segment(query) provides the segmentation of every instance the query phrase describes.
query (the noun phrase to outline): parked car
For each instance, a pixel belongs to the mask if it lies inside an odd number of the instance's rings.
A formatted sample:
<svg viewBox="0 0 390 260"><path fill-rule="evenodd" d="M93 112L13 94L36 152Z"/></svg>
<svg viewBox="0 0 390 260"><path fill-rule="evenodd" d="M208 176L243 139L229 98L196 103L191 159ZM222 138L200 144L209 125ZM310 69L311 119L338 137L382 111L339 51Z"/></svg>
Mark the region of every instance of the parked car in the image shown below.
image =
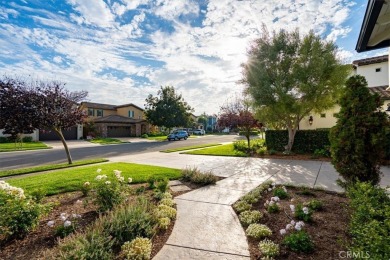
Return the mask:
<svg viewBox="0 0 390 260"><path fill-rule="evenodd" d="M193 131L193 134L196 135L204 135L205 133L206 132L202 129L197 129Z"/></svg>
<svg viewBox="0 0 390 260"><path fill-rule="evenodd" d="M181 131L175 131L167 136L168 141L175 140L179 140L184 139L185 141L188 137L188 133L185 131L179 130Z"/></svg>

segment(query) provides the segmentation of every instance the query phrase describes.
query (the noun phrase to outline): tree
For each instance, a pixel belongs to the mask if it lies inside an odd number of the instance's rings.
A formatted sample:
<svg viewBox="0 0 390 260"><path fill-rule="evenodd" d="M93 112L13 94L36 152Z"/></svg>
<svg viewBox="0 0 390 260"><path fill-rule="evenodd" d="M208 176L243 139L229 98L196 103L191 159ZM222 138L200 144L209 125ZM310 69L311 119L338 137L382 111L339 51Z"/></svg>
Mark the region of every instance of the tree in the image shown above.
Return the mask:
<svg viewBox="0 0 390 260"><path fill-rule="evenodd" d="M69 92L64 88L65 84L56 81L48 82L39 81L29 84L24 81L5 78L0 80L0 128L4 128L6 133L12 134L25 133L31 133L35 129L51 129L58 135L64 146L67 155L68 163L72 165L72 159L64 137L62 133L62 129L69 128L77 124L81 124L86 116L84 112L78 107L78 102L82 101L87 95L86 91L74 92Z"/></svg>
<svg viewBox="0 0 390 260"><path fill-rule="evenodd" d="M205 112L199 116L198 119L198 123L203 125L203 129L205 130L207 126L207 117L208 117L206 113Z"/></svg>
<svg viewBox="0 0 390 260"><path fill-rule="evenodd" d="M367 87L367 82L363 76L357 75L348 79L342 98L340 100L341 109L337 116L338 120L335 126L331 129L330 136L332 158L332 162L336 169L345 180L347 185L357 181L370 182L375 185L379 183L380 179L380 162L385 153L384 148L386 141L386 130L389 126L386 113L380 111L382 104L380 97L376 94L372 95Z"/></svg>
<svg viewBox="0 0 390 260"><path fill-rule="evenodd" d="M229 101L221 107L220 114L218 118L218 126L222 127L237 128L243 133L247 140L248 145L248 149L250 149L250 136L253 129L260 126L259 122L254 118L252 113L250 109L249 101L236 97L233 101Z"/></svg>
<svg viewBox="0 0 390 260"><path fill-rule="evenodd" d="M160 127L163 126L169 129L173 127L181 126L183 127L189 125L190 119L190 115L193 110L184 100L182 96L175 93L175 90L173 86L169 86L163 87L161 85L161 89L157 93L158 96L154 97L151 93L146 100L145 108L145 114L148 121L152 124Z"/></svg>
<svg viewBox="0 0 390 260"><path fill-rule="evenodd" d="M260 120L268 125L275 124L284 126L288 131L289 138L285 148L288 153L292 149L295 135L301 120L312 112L320 112L334 106L343 85L349 72L349 67L341 64L336 57L337 47L331 42L326 42L312 32L302 38L297 30L290 33L282 30L278 33L274 32L272 36L264 28L262 38L256 39L248 52L248 62L242 65L243 69L243 77L241 81L246 87L246 91L253 99L256 112Z"/></svg>

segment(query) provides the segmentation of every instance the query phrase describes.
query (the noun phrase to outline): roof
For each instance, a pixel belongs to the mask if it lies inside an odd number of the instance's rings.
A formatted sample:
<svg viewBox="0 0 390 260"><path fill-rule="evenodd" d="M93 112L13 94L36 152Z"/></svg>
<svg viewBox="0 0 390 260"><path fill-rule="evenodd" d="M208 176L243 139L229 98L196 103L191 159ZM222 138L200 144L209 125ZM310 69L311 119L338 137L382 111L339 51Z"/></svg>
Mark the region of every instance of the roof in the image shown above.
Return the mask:
<svg viewBox="0 0 390 260"><path fill-rule="evenodd" d="M379 56L367 58L353 61L353 65L361 66L364 65L374 64L378 63L387 62L388 60L388 55L382 55L384 56Z"/></svg>
<svg viewBox="0 0 390 260"><path fill-rule="evenodd" d="M89 108L103 109L110 110L116 110L115 106L114 105L106 104L97 103L87 102L82 102L81 105L83 105Z"/></svg>
<svg viewBox="0 0 390 260"><path fill-rule="evenodd" d="M390 46L390 0L369 0L367 6L356 47L356 52L361 52L373 50L382 48Z"/></svg>
<svg viewBox="0 0 390 260"><path fill-rule="evenodd" d="M118 108L130 106L132 106L143 111L145 110L143 109L138 106L131 103L120 105L116 106L118 105L105 104L99 103L86 102L82 102L81 105L83 105L89 108L103 109L110 110L115 110Z"/></svg>
<svg viewBox="0 0 390 260"><path fill-rule="evenodd" d="M100 117L93 120L96 123L136 123L143 122L146 120L140 119L136 119L122 116L116 115L108 115L110 116Z"/></svg>
<svg viewBox="0 0 390 260"><path fill-rule="evenodd" d="M387 85L385 86L369 87L369 89L371 93L375 93L379 94L380 97L385 100L390 100L390 90L385 90L389 88L389 86Z"/></svg>

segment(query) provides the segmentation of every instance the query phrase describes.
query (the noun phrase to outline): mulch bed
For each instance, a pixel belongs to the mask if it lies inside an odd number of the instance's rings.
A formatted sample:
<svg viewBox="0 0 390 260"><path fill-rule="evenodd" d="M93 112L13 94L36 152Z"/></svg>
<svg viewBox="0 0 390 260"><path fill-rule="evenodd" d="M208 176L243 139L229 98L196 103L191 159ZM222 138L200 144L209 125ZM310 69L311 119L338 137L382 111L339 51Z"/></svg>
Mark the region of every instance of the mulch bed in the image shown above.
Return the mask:
<svg viewBox="0 0 390 260"><path fill-rule="evenodd" d="M22 239L13 239L0 245L0 259L5 260L11 260L40 259L44 256L44 252L53 248L57 245L60 239L54 235L54 229L48 226L47 222L51 220L58 220L61 213L65 212L69 214L75 213L82 215L81 219L78 223L77 231L81 232L84 230L100 216L96 211L96 204L95 206L91 200L89 203L75 203L79 200L84 202L86 199L81 192L70 192L44 198L43 203L54 203L56 205L47 216L43 217L36 229ZM152 258L160 251L168 239L173 229L175 221L173 220L167 230L158 232L152 239ZM147 189L147 185L143 184L136 185L131 185L134 190L144 185L146 191L142 194L148 196L152 199L153 191ZM193 189L201 187L200 185L185 182L183 183ZM185 193L187 192L171 192L174 197ZM131 196L135 197L136 195Z"/></svg>
<svg viewBox="0 0 390 260"><path fill-rule="evenodd" d="M270 199L273 196L271 192L266 193L261 200L253 205L252 209L260 210L264 215L260 222L268 226L273 232L272 236L269 239L280 245L280 255L275 259L289 259L293 260L298 259L340 259L339 252L348 250L346 248L351 239L348 233L349 218L350 214L348 204L349 200L343 195L331 192L316 190L310 190L305 193L302 188L291 187L287 187L290 198L283 200L279 200L281 211L277 213L269 213L265 210L264 205L265 201ZM314 243L315 247L314 252L308 254L302 253L297 253L290 250L282 244L282 240L286 235L282 236L279 232L280 229L284 229L287 224L293 219L298 221L291 213L289 205L292 204L296 205L300 202L307 202L313 199L320 200L323 204L323 209L320 211L315 211L312 216L313 222L305 224L303 228L309 235ZM258 248L259 241L254 239L248 238L249 248L252 259L261 259L261 254Z"/></svg>

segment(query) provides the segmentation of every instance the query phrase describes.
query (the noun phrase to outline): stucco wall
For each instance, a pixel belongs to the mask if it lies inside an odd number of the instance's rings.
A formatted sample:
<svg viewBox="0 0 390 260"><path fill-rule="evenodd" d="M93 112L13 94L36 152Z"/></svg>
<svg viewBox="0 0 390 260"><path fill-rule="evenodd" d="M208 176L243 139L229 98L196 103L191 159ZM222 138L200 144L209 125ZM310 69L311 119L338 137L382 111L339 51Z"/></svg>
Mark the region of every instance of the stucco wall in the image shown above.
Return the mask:
<svg viewBox="0 0 390 260"><path fill-rule="evenodd" d="M134 111L134 119L143 119L143 111L135 107L131 106L125 106L127 107L123 107L117 108L117 115L123 116L125 117L129 117L129 111Z"/></svg>
<svg viewBox="0 0 390 260"><path fill-rule="evenodd" d="M33 130L35 131L31 134L23 134L22 137L27 136L31 136L33 139L33 141L38 141L39 139L39 131L37 130ZM8 134L3 134L3 129L0 129L0 136L2 136L7 137L11 135Z"/></svg>
<svg viewBox="0 0 390 260"><path fill-rule="evenodd" d="M388 62L381 62L383 63L379 63L367 65L358 66L356 70L356 73L365 77L367 81L369 87L388 85L390 80L389 75L389 66ZM380 69L380 72L376 72L376 69Z"/></svg>

